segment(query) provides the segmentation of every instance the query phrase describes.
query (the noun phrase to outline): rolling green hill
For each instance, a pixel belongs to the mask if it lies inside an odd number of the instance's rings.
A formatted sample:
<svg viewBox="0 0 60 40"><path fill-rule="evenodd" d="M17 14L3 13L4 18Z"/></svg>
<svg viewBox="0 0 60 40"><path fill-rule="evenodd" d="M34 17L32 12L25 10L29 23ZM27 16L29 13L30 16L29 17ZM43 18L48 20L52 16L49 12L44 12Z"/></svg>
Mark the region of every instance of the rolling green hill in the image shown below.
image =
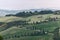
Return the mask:
<svg viewBox="0 0 60 40"><path fill-rule="evenodd" d="M25 17L25 18L24 17L9 16L9 17L0 17L0 22L3 22L3 24L0 26L0 35L2 35L4 37L4 40L53 40L53 32L54 32L54 30L57 28L60 27L60 15L54 15L54 14L34 15L35 16ZM56 17L58 17L56 18ZM21 21L23 21L21 22ZM57 19L57 20L56 20ZM26 22L26 23L25 23Z"/></svg>

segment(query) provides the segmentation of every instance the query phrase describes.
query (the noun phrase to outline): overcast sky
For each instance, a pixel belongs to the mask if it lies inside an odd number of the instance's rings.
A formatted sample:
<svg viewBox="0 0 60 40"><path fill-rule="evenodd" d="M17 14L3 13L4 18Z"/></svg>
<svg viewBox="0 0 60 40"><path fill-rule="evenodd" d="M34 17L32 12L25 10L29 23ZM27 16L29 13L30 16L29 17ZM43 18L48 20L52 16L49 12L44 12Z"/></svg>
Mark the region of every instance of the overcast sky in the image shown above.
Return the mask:
<svg viewBox="0 0 60 40"><path fill-rule="evenodd" d="M60 9L60 0L0 0L0 9L33 9L46 8L51 8L56 9Z"/></svg>

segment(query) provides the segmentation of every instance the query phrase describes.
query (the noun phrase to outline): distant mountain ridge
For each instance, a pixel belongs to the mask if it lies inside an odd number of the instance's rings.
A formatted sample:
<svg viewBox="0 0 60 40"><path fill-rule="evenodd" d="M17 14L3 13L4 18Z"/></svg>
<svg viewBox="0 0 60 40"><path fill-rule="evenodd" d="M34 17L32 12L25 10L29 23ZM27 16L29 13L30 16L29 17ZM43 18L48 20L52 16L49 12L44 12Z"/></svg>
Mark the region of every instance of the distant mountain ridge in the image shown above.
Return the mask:
<svg viewBox="0 0 60 40"><path fill-rule="evenodd" d="M20 11L16 10L6 10L0 9L0 16L5 16L7 14L15 14Z"/></svg>

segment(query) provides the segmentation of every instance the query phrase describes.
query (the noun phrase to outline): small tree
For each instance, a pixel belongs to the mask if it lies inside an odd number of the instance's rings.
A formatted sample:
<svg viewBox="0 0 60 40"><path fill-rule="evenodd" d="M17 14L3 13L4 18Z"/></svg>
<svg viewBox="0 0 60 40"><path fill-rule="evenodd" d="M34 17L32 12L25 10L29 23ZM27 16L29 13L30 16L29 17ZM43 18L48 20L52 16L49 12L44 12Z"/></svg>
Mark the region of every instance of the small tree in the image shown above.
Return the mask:
<svg viewBox="0 0 60 40"><path fill-rule="evenodd" d="M4 37L0 36L0 40L3 40L3 38Z"/></svg>

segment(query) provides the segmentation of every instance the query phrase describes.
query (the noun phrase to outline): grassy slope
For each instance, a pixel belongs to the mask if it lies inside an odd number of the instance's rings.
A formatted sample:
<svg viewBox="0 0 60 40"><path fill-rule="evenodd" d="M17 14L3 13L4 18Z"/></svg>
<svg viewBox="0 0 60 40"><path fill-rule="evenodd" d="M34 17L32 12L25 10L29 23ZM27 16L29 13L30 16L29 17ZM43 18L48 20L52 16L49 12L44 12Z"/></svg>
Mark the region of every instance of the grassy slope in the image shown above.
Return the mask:
<svg viewBox="0 0 60 40"><path fill-rule="evenodd" d="M8 17L0 17L0 22L8 22L21 20L27 20L31 19L30 23L31 22L35 21L34 22L38 21L42 21L46 19L47 18L52 17L56 17L60 18L60 15L56 15L50 14L47 14L43 15L36 15L25 18L12 16ZM42 16L42 17L41 18L41 16Z"/></svg>
<svg viewBox="0 0 60 40"><path fill-rule="evenodd" d="M15 34L18 33L19 30L21 32L19 33L20 35L22 31L22 35L25 31L27 32L31 32L29 33L33 32L30 30L26 31L28 30L18 28L16 27L11 27L13 28L9 28L9 29L2 32L0 34L3 34L4 37L8 37L7 38L6 40L53 40L53 39L52 35L48 35L36 36L26 36L17 38L9 38L10 35L12 37L13 35L11 34ZM5 39L4 38L4 40L5 40Z"/></svg>
<svg viewBox="0 0 60 40"><path fill-rule="evenodd" d="M0 17L0 22L6 22L4 23L9 22L18 20L22 20L24 18L20 17L11 16L9 17Z"/></svg>
<svg viewBox="0 0 60 40"><path fill-rule="evenodd" d="M1 35L5 37L15 35L15 34L18 35L24 35L29 33L30 34L36 31L34 30L30 30L22 28L14 27L12 27L4 31L0 32Z"/></svg>
<svg viewBox="0 0 60 40"><path fill-rule="evenodd" d="M24 20L22 19L27 20L31 19L30 23L34 22L32 21L36 22L37 21L41 21L48 17L59 17L60 19L60 15L47 14L45 15L37 15L25 18L17 17L2 17L0 18L0 22L9 22L13 21ZM45 30L54 31L54 29L58 27L59 25L60 27L59 23L60 25L60 21L55 21L57 22L52 21L54 22L42 23L44 24L31 25L39 29L41 29L45 28ZM13 28L10 28L4 31L0 32L0 34L4 36L8 36L9 34L9 36L13 34L17 34L20 30L20 33L22 31L26 31L23 29L22 30L19 28L11 27ZM29 39L30 40L35 40L35 38L41 40L43 40L43 37L45 36L39 37L41 36L37 37L38 36L34 37L28 37L16 38L10 39L11 40L24 40L22 39L27 40ZM48 36L46 37L47 39L51 38L52 37ZM44 16L42 18L38 18L38 17L42 16ZM28 24L27 26L29 26ZM2 27L1 29L3 29ZM30 32L29 30L28 32ZM51 40L53 39L49 39ZM22 33L23 33L24 32L22 32ZM48 37L49 37L50 38L48 38ZM41 38L42 39L40 39L40 38ZM9 39L8 39L8 40L9 40Z"/></svg>

